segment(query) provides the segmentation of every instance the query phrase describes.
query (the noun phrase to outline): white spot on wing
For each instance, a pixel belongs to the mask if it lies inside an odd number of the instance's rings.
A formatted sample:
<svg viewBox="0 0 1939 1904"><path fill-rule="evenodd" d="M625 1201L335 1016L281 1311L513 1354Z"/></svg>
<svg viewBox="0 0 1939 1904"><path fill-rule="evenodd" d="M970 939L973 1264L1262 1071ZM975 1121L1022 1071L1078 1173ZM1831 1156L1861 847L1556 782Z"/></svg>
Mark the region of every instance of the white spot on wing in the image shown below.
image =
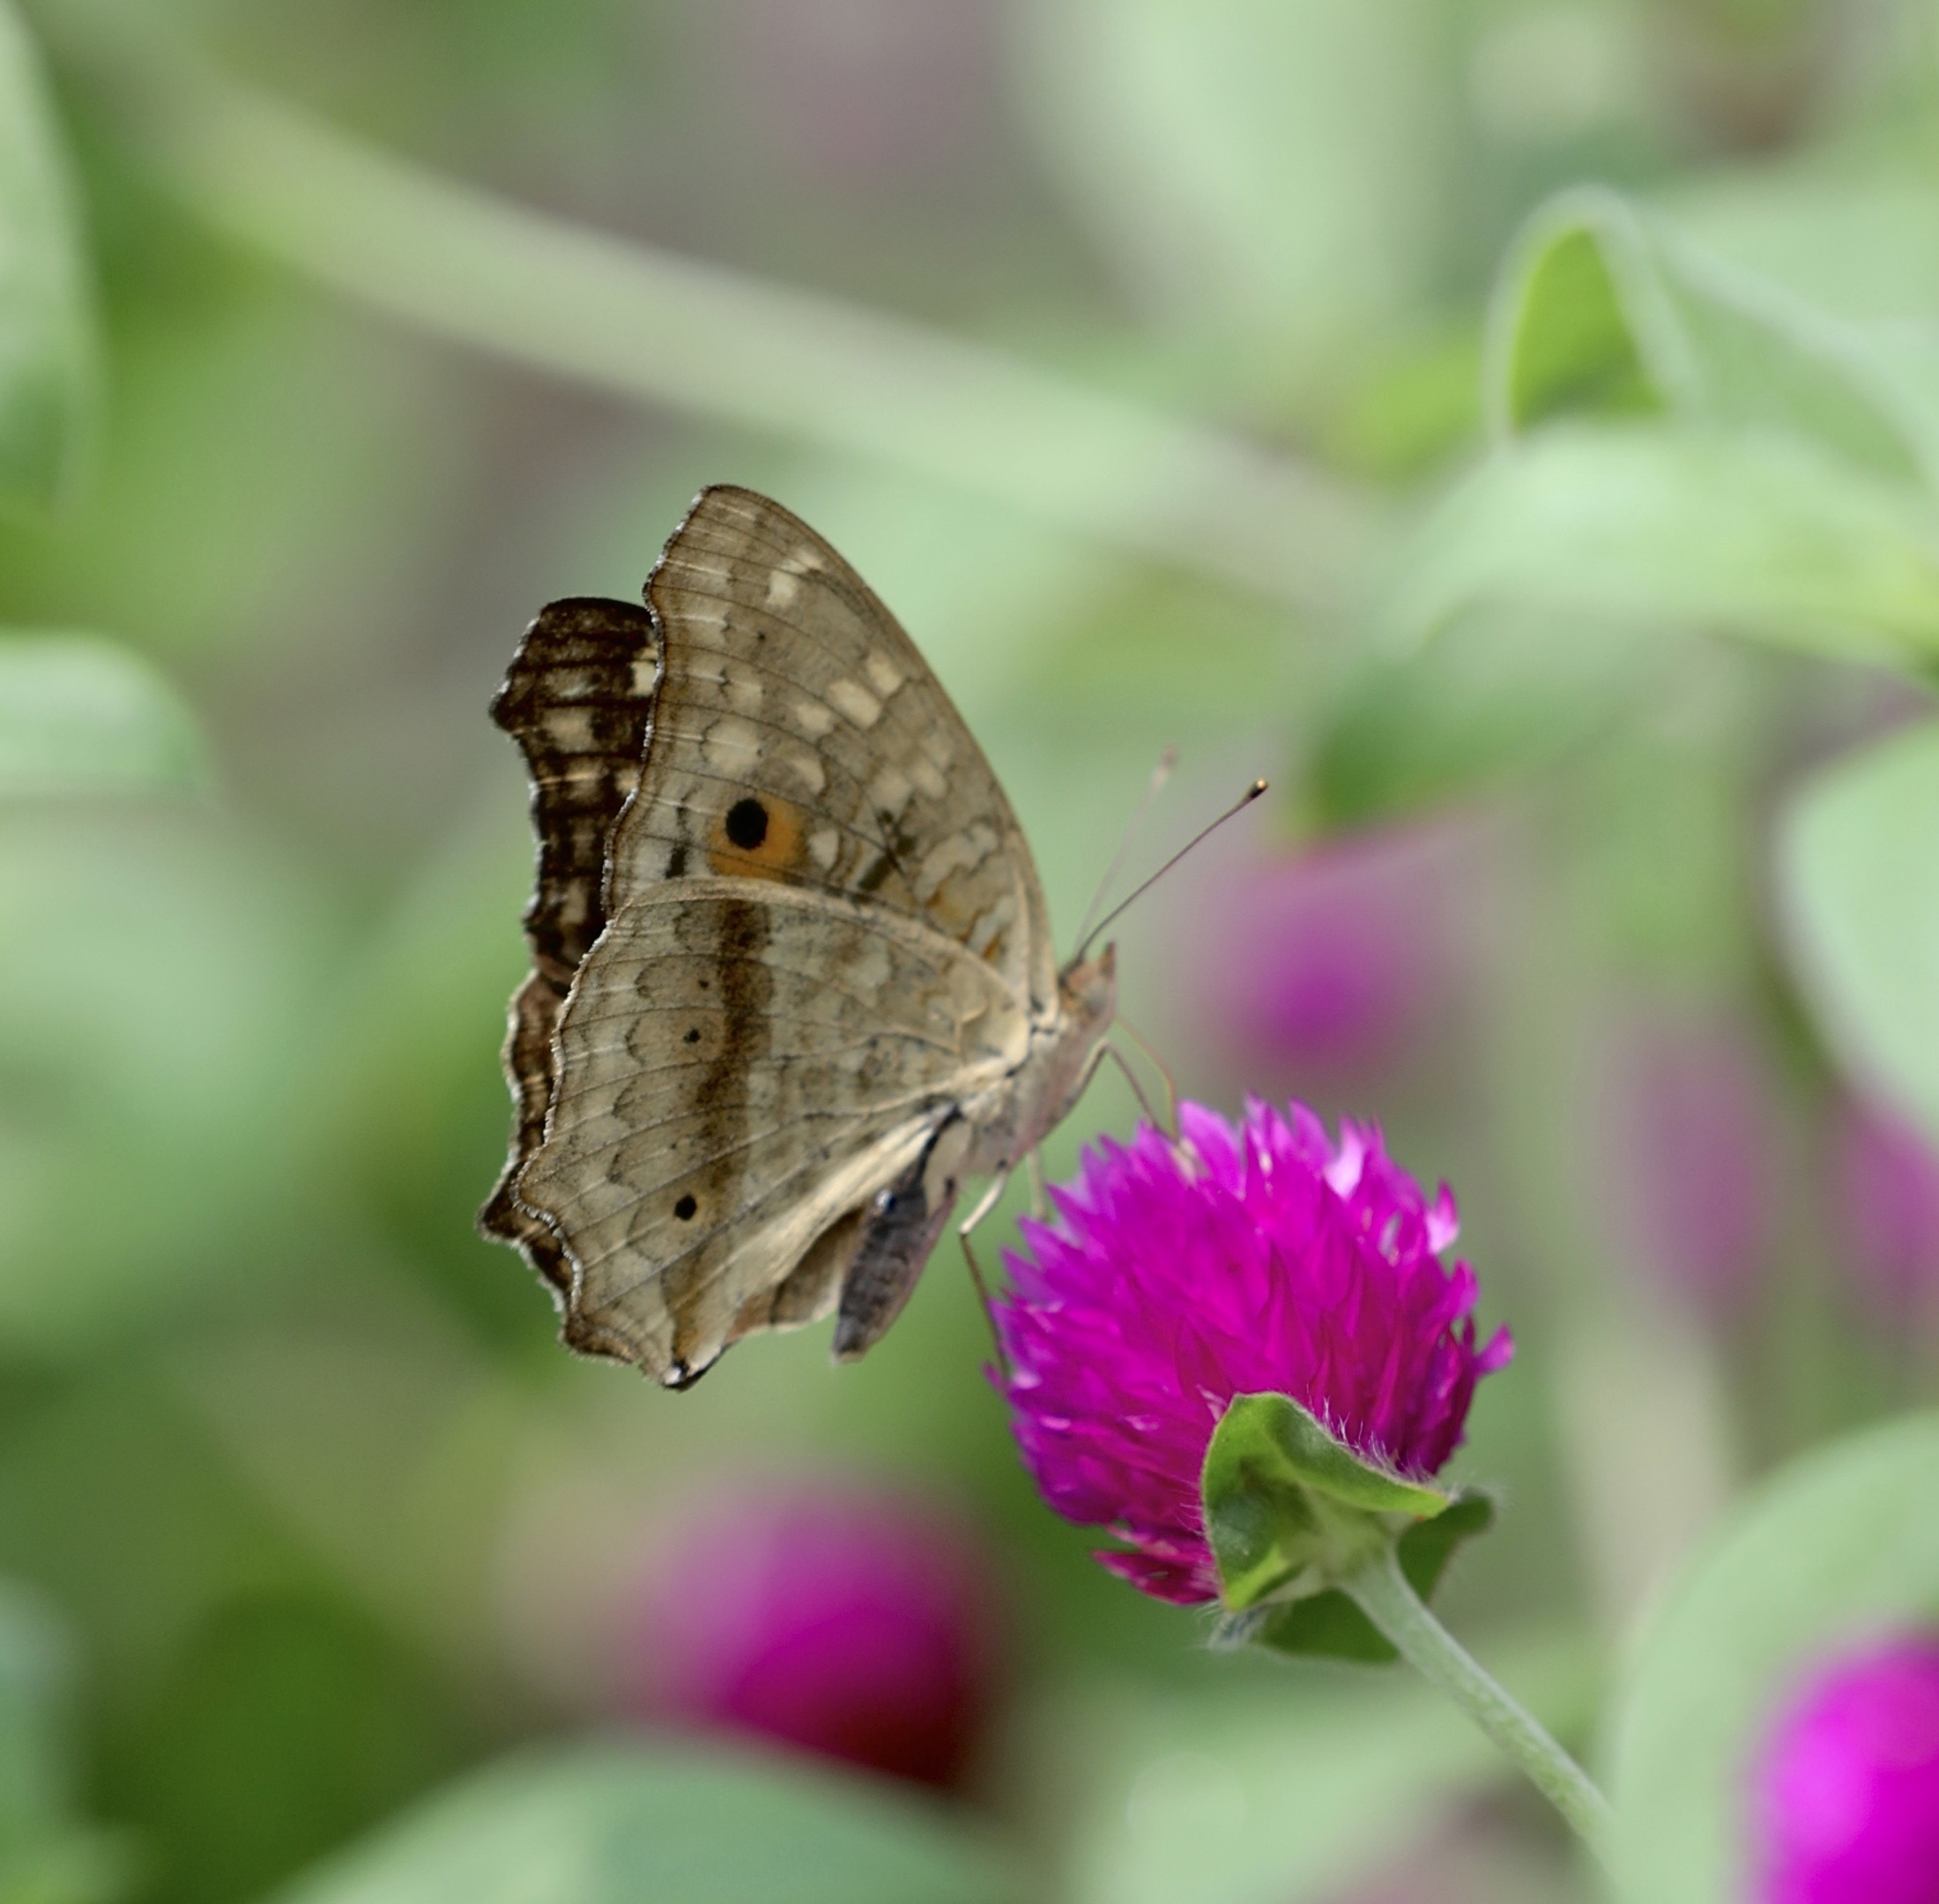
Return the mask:
<svg viewBox="0 0 1939 1904"><path fill-rule="evenodd" d="M995 845L994 834L985 826L977 825L955 833L938 842L921 860L913 883L919 900L928 902L954 872L977 867Z"/></svg>
<svg viewBox="0 0 1939 1904"><path fill-rule="evenodd" d="M827 776L818 755L806 750L795 750L789 755L786 764L811 796L818 796L825 790Z"/></svg>
<svg viewBox="0 0 1939 1904"><path fill-rule="evenodd" d="M890 658L880 651L872 651L865 659L865 669L870 682L879 695L885 699L893 695L903 683L904 676Z"/></svg>
<svg viewBox="0 0 1939 1904"><path fill-rule="evenodd" d="M911 792L910 782L895 765L889 764L883 767L870 785L869 796L873 809L879 813L898 817L908 803Z"/></svg>
<svg viewBox="0 0 1939 1904"><path fill-rule="evenodd" d="M1006 893L985 908L974 925L967 941L970 949L980 957L993 941L998 934L1014 923L1017 911L1014 895Z"/></svg>
<svg viewBox="0 0 1939 1904"><path fill-rule="evenodd" d="M834 708L858 726L866 729L873 726L881 713L880 702L861 685L843 678L832 682L827 691L826 699Z"/></svg>
<svg viewBox="0 0 1939 1904"><path fill-rule="evenodd" d="M799 576L823 567L821 556L811 547L804 546L791 552L778 563L770 574L766 594L766 606L772 610L785 610L793 606L800 592Z"/></svg>
<svg viewBox="0 0 1939 1904"><path fill-rule="evenodd" d="M725 701L736 712L751 715L760 712L763 695L762 681L752 671L730 667L723 670Z"/></svg>
<svg viewBox="0 0 1939 1904"><path fill-rule="evenodd" d="M650 694L657 684L659 672L657 658L650 655L643 655L635 658L632 666L632 691L635 696L643 697Z"/></svg>
<svg viewBox="0 0 1939 1904"><path fill-rule="evenodd" d="M821 739L830 732L834 725L834 716L829 708L818 701L804 697L796 702L793 711L795 724L802 733L812 739Z"/></svg>
<svg viewBox="0 0 1939 1904"><path fill-rule="evenodd" d="M838 830L833 827L824 827L817 829L808 837L807 850L812 859L824 872L831 870L838 852L840 841Z"/></svg>
<svg viewBox="0 0 1939 1904"><path fill-rule="evenodd" d="M760 759L762 747L761 730L748 721L728 716L713 721L704 733L700 752L710 769L726 777L740 777Z"/></svg>
<svg viewBox="0 0 1939 1904"><path fill-rule="evenodd" d="M862 948L844 974L851 982L854 990L865 994L875 993L886 987L891 975L889 956L887 948L880 941L872 938L864 942Z"/></svg>
<svg viewBox="0 0 1939 1904"><path fill-rule="evenodd" d="M947 783L942 774L929 758L918 754L910 760L909 768L916 785L931 800L941 800L947 792Z"/></svg>

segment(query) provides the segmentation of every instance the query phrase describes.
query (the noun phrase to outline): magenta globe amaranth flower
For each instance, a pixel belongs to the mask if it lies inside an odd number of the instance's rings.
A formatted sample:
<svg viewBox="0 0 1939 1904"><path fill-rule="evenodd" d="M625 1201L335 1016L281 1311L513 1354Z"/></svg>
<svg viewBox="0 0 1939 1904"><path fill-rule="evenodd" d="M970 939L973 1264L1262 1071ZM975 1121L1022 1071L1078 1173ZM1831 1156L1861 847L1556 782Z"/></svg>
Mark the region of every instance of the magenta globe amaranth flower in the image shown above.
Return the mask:
<svg viewBox="0 0 1939 1904"><path fill-rule="evenodd" d="M1504 1328L1477 1350L1473 1314L1479 1290L1467 1265L1440 1261L1458 1232L1455 1206L1445 1186L1431 1199L1385 1153L1378 1129L1345 1122L1336 1146L1316 1115L1296 1103L1286 1112L1252 1100L1239 1127L1195 1104L1182 1106L1179 1146L1147 1126L1126 1147L1108 1141L1087 1153L1078 1184L1054 1193L1059 1221L1022 1226L1031 1254L1007 1256L1014 1290L996 1305L1015 1436L1040 1489L1055 1511L1076 1523L1107 1527L1131 1549L1099 1555L1104 1565L1147 1593L1182 1604L1213 1600L1220 1591L1200 1500L1200 1470L1214 1429L1237 1394L1289 1395L1358 1454L1413 1480L1436 1474L1460 1442L1476 1380L1508 1362L1513 1344Z"/></svg>
<svg viewBox="0 0 1939 1904"><path fill-rule="evenodd" d="M1657 1286L1716 1317L1726 1316L1750 1297L1768 1259L1775 1232L1782 1156L1772 1107L1774 1093L1763 1053L1745 1026L1727 1014L1681 1012L1660 1008L1625 1014L1609 1040L1599 1141L1609 1226L1633 1261Z"/></svg>
<svg viewBox="0 0 1939 1904"><path fill-rule="evenodd" d="M1939 1634L1899 1635L1830 1662L1812 1676L1779 1713L1752 1768L1751 1822L1757 1904L1939 1904Z"/></svg>
<svg viewBox="0 0 1939 1904"><path fill-rule="evenodd" d="M1903 1118L1876 1106L1844 1105L1833 1137L1835 1203L1862 1293L1883 1321L1906 1322L1939 1298L1939 1156L1921 1132Z"/></svg>
<svg viewBox="0 0 1939 1904"><path fill-rule="evenodd" d="M734 1491L672 1529L632 1602L632 1712L651 1721L750 1734L932 1785L948 1786L961 1774L991 1699L998 1664L991 1582L976 1547L957 1524L895 1493L819 1483Z"/></svg>
<svg viewBox="0 0 1939 1904"><path fill-rule="evenodd" d="M1415 1050L1459 990L1461 902L1470 874L1471 840L1445 826L1356 835L1290 853L1247 857L1211 889L1194 937L1208 1027L1221 1045L1252 1065L1277 1061L1334 1078L1385 1064L1400 1052Z"/></svg>

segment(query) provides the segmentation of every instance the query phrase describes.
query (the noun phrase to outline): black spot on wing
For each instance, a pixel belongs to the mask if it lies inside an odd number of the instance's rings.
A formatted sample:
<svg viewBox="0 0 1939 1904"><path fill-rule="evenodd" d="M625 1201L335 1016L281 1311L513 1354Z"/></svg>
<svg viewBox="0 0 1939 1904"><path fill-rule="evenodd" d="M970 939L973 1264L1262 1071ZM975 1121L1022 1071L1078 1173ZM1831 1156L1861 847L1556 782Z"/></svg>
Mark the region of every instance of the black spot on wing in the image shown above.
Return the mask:
<svg viewBox="0 0 1939 1904"><path fill-rule="evenodd" d="M739 850L752 852L760 848L767 837L769 816L767 808L758 799L749 796L738 800L726 815L725 830L730 842Z"/></svg>

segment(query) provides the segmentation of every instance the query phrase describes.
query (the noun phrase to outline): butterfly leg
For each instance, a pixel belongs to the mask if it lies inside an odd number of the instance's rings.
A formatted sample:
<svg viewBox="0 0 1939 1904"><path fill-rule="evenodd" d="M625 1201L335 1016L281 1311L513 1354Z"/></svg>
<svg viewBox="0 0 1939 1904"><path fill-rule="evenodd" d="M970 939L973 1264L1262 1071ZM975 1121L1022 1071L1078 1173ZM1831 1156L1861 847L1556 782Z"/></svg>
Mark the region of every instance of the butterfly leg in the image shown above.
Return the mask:
<svg viewBox="0 0 1939 1904"><path fill-rule="evenodd" d="M1115 1061L1126 1078L1146 1119L1158 1131L1170 1133L1170 1128L1154 1109L1139 1079L1123 1053L1113 1045L1107 1043L1097 1047L1092 1055L1093 1061L1089 1069L1094 1072L1098 1063L1106 1056Z"/></svg>
<svg viewBox="0 0 1939 1904"><path fill-rule="evenodd" d="M993 1305L970 1241L971 1234L997 1206L1007 1188L1011 1172L1008 1164L1001 1166L969 1216L958 1226L958 1236L969 1269L994 1342L999 1361L1007 1378L1009 1368L994 1314Z"/></svg>
<svg viewBox="0 0 1939 1904"><path fill-rule="evenodd" d="M1040 1149L1035 1147L1027 1153L1025 1161L1029 1182L1031 1216L1039 1222L1048 1222L1051 1214Z"/></svg>
<svg viewBox="0 0 1939 1904"><path fill-rule="evenodd" d="M1178 1115L1178 1092L1173 1074L1152 1045L1121 1014L1115 1021L1137 1045L1158 1071L1164 1082L1169 1119L1168 1127L1174 1143L1178 1142L1179 1130Z"/></svg>

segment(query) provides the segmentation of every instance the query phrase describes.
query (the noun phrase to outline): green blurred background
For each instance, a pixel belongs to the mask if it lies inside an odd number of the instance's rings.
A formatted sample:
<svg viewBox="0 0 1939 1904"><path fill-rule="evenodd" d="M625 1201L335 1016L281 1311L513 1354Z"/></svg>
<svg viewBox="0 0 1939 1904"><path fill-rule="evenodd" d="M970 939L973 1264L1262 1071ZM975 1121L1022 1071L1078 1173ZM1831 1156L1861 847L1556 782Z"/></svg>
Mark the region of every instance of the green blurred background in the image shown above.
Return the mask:
<svg viewBox="0 0 1939 1904"><path fill-rule="evenodd" d="M0 1444L1 1681L0 1899L251 1900L487 1759L613 1722L615 1595L666 1514L736 1474L858 1472L909 1482L982 1530L1012 1608L1014 1670L964 1805L1044 1889L1099 1903L1586 1896L1548 1824L1452 1722L1399 1683L1211 1655L1198 1624L1109 1580L1033 1496L982 1369L986 1337L952 1249L865 1364L831 1370L822 1331L748 1343L684 1398L566 1354L537 1282L470 1226L501 1160L509 1112L496 1059L531 862L520 762L484 710L525 621L553 596L636 591L689 496L717 480L773 493L843 548L923 646L1011 790L1068 936L1163 746L1182 766L1133 855L1148 866L1259 771L1275 790L1123 922L1126 1008L1192 1095L1232 1111L1246 1088L1379 1118L1408 1166L1455 1185L1485 1302L1520 1353L1479 1395L1460 1472L1504 1489L1504 1524L1456 1570L1448 1618L1573 1742L1592 1750L1598 1686L1670 1568L1743 1484L1826 1437L1935 1396L1934 1253L1916 1139L1891 1149L1909 1217L1880 1243L1855 1099L1939 1125L1934 775L1918 722L1939 636L1939 47L1917 0L344 0L321 6L32 0L0 30ZM1052 1177L1136 1106L1107 1079L1051 1147ZM346 1898L485 1895L403 1877Z"/></svg>

